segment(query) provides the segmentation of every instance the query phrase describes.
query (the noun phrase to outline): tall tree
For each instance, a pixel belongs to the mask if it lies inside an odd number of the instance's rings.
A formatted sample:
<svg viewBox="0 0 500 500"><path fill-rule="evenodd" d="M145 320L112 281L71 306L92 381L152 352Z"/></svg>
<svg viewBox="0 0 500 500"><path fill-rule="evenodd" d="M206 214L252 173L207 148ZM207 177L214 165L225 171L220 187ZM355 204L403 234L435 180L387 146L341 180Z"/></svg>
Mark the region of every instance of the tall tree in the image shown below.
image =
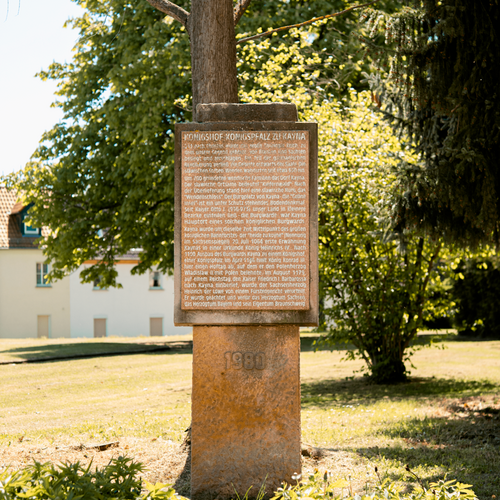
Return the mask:
<svg viewBox="0 0 500 500"><path fill-rule="evenodd" d="M369 92L363 92L339 102L322 105L320 109L313 109L314 116L320 125L319 152L320 212L319 246L320 258L320 295L323 299L324 331L322 341L328 345L343 343L354 345L356 349L346 351L346 359L362 358L372 380L377 383L396 383L406 380L408 372L405 362L410 358L418 332L431 308L428 298L431 286L441 289L441 279L435 267L443 248L441 240L432 240L407 231L399 235L388 229L395 177L394 170L399 158L412 156L395 137L389 125L369 108Z"/></svg>
<svg viewBox="0 0 500 500"><path fill-rule="evenodd" d="M233 1L179 0L176 4L163 0L76 0L86 8L85 15L70 22L81 31L73 61L65 65L54 63L39 76L58 81L59 106L64 110L64 119L45 134L31 161L23 171L7 179L7 184L23 191L25 202L33 204L30 213L33 225L49 227L50 231L42 242L47 257L52 264L51 276L58 279L90 259L100 262L83 270L82 277L86 282L100 277L104 285L116 285L116 274L113 268L115 257L134 248L141 248L141 260L133 272L143 272L154 266L165 272L173 265L173 130L175 123L190 120L197 102L236 102L238 98L235 22L241 38L276 27L307 23L321 14L338 20L339 31L331 30L322 21L309 32L309 51L319 56L319 64L303 70L322 73L310 86L322 86L321 81L332 81L335 67L345 64L345 77L359 81L362 67L361 54L346 54L343 47L351 42L345 36L356 27L354 3L348 0L284 1L257 0L236 2L233 9ZM260 53L253 58L246 55L240 66L242 85L247 89L258 85L251 77L252 68L262 64L266 54ZM397 4L396 0L383 0L391 11ZM346 81L338 78L340 88Z"/></svg>
<svg viewBox="0 0 500 500"><path fill-rule="evenodd" d="M500 53L500 5L498 0L411 0L409 8L389 18L385 26L388 40L395 46L396 52L389 82L375 86L379 94L377 101L385 104L385 110L395 125L412 138L419 154L419 162L402 163L400 179L402 194L396 207L399 226L417 227L431 234L443 236L467 246L500 242L500 94L499 90L500 68L498 61ZM373 15L372 22L377 23L378 19Z"/></svg>

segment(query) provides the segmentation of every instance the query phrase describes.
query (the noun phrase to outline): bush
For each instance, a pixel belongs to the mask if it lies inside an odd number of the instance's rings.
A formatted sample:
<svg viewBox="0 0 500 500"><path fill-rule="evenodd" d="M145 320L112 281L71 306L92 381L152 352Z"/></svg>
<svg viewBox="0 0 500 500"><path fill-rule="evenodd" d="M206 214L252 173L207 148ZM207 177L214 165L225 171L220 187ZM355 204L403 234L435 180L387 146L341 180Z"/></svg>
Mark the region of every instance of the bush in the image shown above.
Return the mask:
<svg viewBox="0 0 500 500"><path fill-rule="evenodd" d="M416 347L415 340L427 317L438 313L435 302L429 301L429 295L441 293L443 286L438 267L439 259L448 252L441 241L430 239L407 231L397 234L391 230L391 210L395 178L394 170L401 158L411 155L411 150L397 140L391 129L371 107L371 94L351 92L349 99L333 103L325 103L319 108L312 108L311 120L319 123L319 227L320 295L323 300L322 316L325 333L320 341L326 345L351 344L357 349L346 351L346 359L360 358L364 360L368 374L373 382L383 384L404 382L408 373L406 364Z"/></svg>
<svg viewBox="0 0 500 500"><path fill-rule="evenodd" d="M307 70L320 63L318 57L309 53L308 33L289 35L296 38L296 44L271 48L269 40L242 47L245 60L256 59L258 52L272 54L255 74L242 71L242 80L252 83L252 90L239 94L243 102L293 102L301 109L300 120L319 123L318 175L319 213L320 331L325 332L320 343L329 346L343 344L354 345L355 349L346 351L346 359L361 358L366 364L366 370L374 382L383 384L406 381L408 373L406 363L413 353L417 334L427 318L442 315L441 300L429 301L429 295L442 293L441 277L436 270L438 262L449 250L438 240L432 240L407 231L399 235L389 229L395 224L392 218L397 167L402 160L412 161L413 153L410 144L401 143L381 115L372 108L372 95L367 92L357 93L352 89L340 100L330 99L319 102L318 74ZM283 67L292 62L293 71L283 71Z"/></svg>
<svg viewBox="0 0 500 500"><path fill-rule="evenodd" d="M9 470L0 471L0 500L18 500L22 498L32 500L45 500L49 499L66 500L76 499L83 500L171 500L184 498L177 495L172 487L159 483L153 485L142 481L138 474L144 470L142 464L135 462L131 458L120 457L113 459L105 468L91 471L91 465L85 468L78 462L74 464L67 463L58 466L48 463L43 464L36 462L25 469L13 472Z"/></svg>
<svg viewBox="0 0 500 500"><path fill-rule="evenodd" d="M287 485L279 489L272 500L321 500L325 499L332 500L446 500L450 499L457 500L477 500L475 493L470 489L470 485L459 483L453 480L449 481L441 481L424 486L421 481L417 478L419 485L410 493L403 493L401 488L388 479L380 480L372 487L367 481L364 494L354 494L350 482L343 479L332 481L326 471L323 475L318 472L309 477L307 481L294 486ZM413 474L408 468L409 473Z"/></svg>
<svg viewBox="0 0 500 500"><path fill-rule="evenodd" d="M22 470L12 472L8 470L0 471L0 500L17 500L21 499L40 500L188 500L177 494L171 486L159 483L154 484L142 481L138 474L144 470L141 464L124 457L119 457L100 470L91 471L91 465L85 468L78 462L74 464L67 463L58 466L48 463L43 464L36 462ZM419 481L419 486L410 494L402 493L402 488L386 479L373 486L367 482L365 486L365 494L354 494L350 482L343 479L332 481L327 472L323 476L318 472L295 486L285 485L276 492L272 500L342 500L443 500L447 499L462 500L478 500L470 486L453 481L432 483L426 487ZM262 500L265 491L261 488L257 500ZM243 500L248 500L247 494Z"/></svg>

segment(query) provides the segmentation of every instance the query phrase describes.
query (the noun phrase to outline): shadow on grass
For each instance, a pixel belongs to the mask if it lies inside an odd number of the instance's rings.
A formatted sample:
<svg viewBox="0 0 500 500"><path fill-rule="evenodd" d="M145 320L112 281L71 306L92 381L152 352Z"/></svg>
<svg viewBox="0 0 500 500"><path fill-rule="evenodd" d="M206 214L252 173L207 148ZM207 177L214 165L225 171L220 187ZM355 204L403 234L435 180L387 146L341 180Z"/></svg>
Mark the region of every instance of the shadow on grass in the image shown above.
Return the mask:
<svg viewBox="0 0 500 500"><path fill-rule="evenodd" d="M317 350L320 351L340 351L353 350L355 346L348 344L337 344L329 347L325 346L321 346L318 348L314 345L316 341L320 338L320 335L309 335L307 336L301 336L300 340L301 348L301 352L309 352Z"/></svg>
<svg viewBox="0 0 500 500"><path fill-rule="evenodd" d="M192 353L192 341L169 341L164 337L158 337L149 341L136 343L128 342L81 342L58 344L45 344L37 346L17 347L0 351L0 364L5 364L19 362L39 362L87 357L98 357L144 353L163 353L170 354L181 352ZM301 351L315 351L313 344L318 337L306 337L301 339ZM345 350L353 347L340 345L333 350Z"/></svg>
<svg viewBox="0 0 500 500"><path fill-rule="evenodd" d="M370 460L372 468L376 465L382 478L388 477L393 481L402 481L404 476L410 477L405 471L406 464L419 475L425 475L424 483L436 482L446 477L463 483L472 484L475 492L480 500L490 499L500 491L500 386L487 381L472 381L426 378L412 378L408 383L394 386L376 386L363 379L322 381L302 385L302 407L306 409L313 407L325 408L349 403L369 405L381 400L389 402L405 399L423 399L427 405L436 406L435 416L404 418L397 421L387 421L374 433L385 438L383 446L352 447L342 447L342 451L349 451ZM492 393L489 404L479 396ZM340 448L325 448L336 453ZM388 438L395 445L386 445Z"/></svg>
<svg viewBox="0 0 500 500"><path fill-rule="evenodd" d="M126 342L81 342L58 344L45 344L37 346L19 347L0 351L0 364L6 364L14 362L37 362L88 357L95 357L145 353L151 352L176 353L181 352L192 353L192 341L168 341L166 337L157 337L145 342L130 343ZM351 344L341 344L327 347L325 346L317 347L315 343L321 335L309 335L300 337L301 352L322 351L346 351L356 349ZM435 341L449 340L448 336L440 335L434 336L426 334L423 338L419 338L417 343L427 343L431 340Z"/></svg>
<svg viewBox="0 0 500 500"><path fill-rule="evenodd" d="M500 386L487 381L476 381L468 380L428 378L410 378L409 382L397 385L377 385L370 383L368 379L360 377L353 380L323 380L301 384L302 400L302 408L306 409L310 407L326 407L342 403L348 403L371 404L381 399L390 400L400 400L410 398L417 399L445 397L457 397L479 395L485 392L493 392L496 388L500 393Z"/></svg>
<svg viewBox="0 0 500 500"><path fill-rule="evenodd" d="M173 342L159 341L153 342L146 343L102 342L81 342L23 347L2 350L0 353L0 363L27 362L40 362L58 360L109 356L144 353L156 353L160 352L168 354L172 354L182 352L192 352L192 341L179 341Z"/></svg>
<svg viewBox="0 0 500 500"><path fill-rule="evenodd" d="M430 483L445 479L454 479L459 482L472 485L474 491L480 500L490 499L500 491L500 477L497 464L500 460L500 454L497 448L474 448L474 446L454 446L450 445L439 449L421 446L412 448L394 447L367 448L354 450L360 455L371 459L373 465L378 465L379 472L382 478L388 477L392 481L401 481L405 473L393 470L398 467L403 468L408 464L411 470L416 470L419 476L418 467L423 465L426 469L433 468L436 471L426 476L422 483L427 487ZM412 477L409 473L405 477Z"/></svg>
<svg viewBox="0 0 500 500"><path fill-rule="evenodd" d="M306 336L301 336L300 340L301 344L301 352L306 352L318 350L319 351L341 351L356 350L355 346L351 344L337 344L331 345L319 344L318 347L315 343L321 339L321 334L310 334ZM447 341L457 341L457 335L448 333L436 333L430 332L417 336L411 343L412 346L427 346L440 343Z"/></svg>
<svg viewBox="0 0 500 500"><path fill-rule="evenodd" d="M391 447L378 447L356 448L355 452L369 459L375 464L379 464L379 469L393 480L401 480L401 473L390 471L391 467L404 467L409 464L410 469L415 470L422 466L435 468L436 472L424 482L434 482L446 475L461 482L473 485L473 489L480 499L490 498L500 492L500 427L499 410L495 408L486 408L480 411L452 411L445 416L420 419L414 418L392 424L381 430L380 434L394 439L398 438L403 440L405 444Z"/></svg>

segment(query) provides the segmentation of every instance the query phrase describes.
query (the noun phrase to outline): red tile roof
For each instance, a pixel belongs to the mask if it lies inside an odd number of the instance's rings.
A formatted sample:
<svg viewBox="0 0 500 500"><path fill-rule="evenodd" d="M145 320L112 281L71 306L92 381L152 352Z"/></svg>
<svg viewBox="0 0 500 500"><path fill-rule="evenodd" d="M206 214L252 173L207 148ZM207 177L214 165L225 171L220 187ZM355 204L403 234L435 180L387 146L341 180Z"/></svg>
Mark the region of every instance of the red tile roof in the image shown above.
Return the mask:
<svg viewBox="0 0 500 500"><path fill-rule="evenodd" d="M20 213L25 207L25 205L21 202L16 202L12 209L11 214L11 215L14 214Z"/></svg>
<svg viewBox="0 0 500 500"><path fill-rule="evenodd" d="M5 188L0 186L0 249L5 248L22 248L37 249L36 243L37 237L26 237L21 234L21 217L20 213L24 207L22 204L18 203L18 195L15 191L10 191Z"/></svg>
<svg viewBox="0 0 500 500"><path fill-rule="evenodd" d="M22 203L18 201L19 197L15 191L10 191L0 185L0 249L13 248L23 248L34 249L38 248L36 244L37 237L31 237L23 236L21 232L21 212L26 207ZM139 250L132 249L125 254L117 257L117 261L139 261ZM46 235L46 229L43 229L43 234Z"/></svg>

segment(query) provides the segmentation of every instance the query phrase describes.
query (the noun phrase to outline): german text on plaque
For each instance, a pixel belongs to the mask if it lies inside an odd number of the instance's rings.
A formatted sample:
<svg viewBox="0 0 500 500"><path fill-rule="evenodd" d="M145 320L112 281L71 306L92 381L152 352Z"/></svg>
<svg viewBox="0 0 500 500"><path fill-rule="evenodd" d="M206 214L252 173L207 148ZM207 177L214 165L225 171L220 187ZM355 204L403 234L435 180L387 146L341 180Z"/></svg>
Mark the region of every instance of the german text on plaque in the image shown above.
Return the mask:
<svg viewBox="0 0 500 500"><path fill-rule="evenodd" d="M181 139L182 157L182 215L181 308L185 310L309 310L309 132L301 130L280 131L183 131Z"/></svg>

